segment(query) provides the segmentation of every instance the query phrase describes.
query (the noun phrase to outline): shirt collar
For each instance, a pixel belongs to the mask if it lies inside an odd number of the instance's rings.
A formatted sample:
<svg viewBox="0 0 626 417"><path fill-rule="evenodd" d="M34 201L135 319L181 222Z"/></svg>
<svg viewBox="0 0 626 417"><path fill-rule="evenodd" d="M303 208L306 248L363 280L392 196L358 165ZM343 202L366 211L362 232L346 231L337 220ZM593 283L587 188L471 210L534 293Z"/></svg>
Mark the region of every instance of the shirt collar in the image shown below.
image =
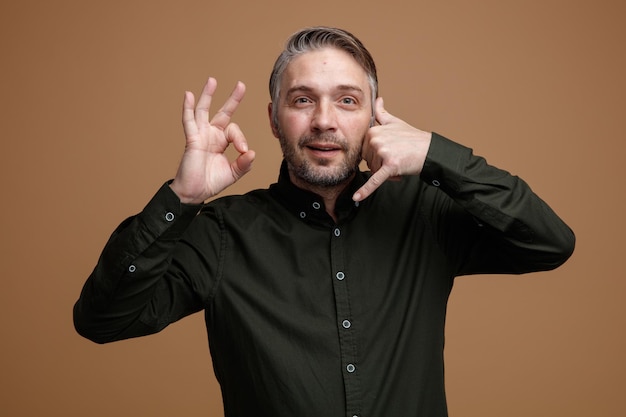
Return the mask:
<svg viewBox="0 0 626 417"><path fill-rule="evenodd" d="M290 211L304 221L319 224L326 226L334 224L331 217L327 214L322 197L315 193L300 188L294 185L290 179L286 161L282 161L278 182L269 186L270 193ZM352 196L367 180L367 174L358 170L355 177L338 198L336 204L335 211L339 224L347 221L355 215L360 204L353 201Z"/></svg>

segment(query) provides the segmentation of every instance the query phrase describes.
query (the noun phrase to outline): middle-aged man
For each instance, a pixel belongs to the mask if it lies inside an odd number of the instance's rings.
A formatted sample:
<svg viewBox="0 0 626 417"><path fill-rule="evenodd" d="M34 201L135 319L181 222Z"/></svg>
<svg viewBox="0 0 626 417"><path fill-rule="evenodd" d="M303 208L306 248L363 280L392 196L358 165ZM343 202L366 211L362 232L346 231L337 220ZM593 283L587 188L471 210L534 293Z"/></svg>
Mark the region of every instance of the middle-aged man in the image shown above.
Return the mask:
<svg viewBox="0 0 626 417"><path fill-rule="evenodd" d="M210 77L196 103L192 93L184 95L183 118L186 146L176 177L162 186L141 213L124 221L113 233L74 308L74 322L79 333L99 344L154 333L187 315L204 310L214 371L221 385L225 416L371 417L446 416L443 356L446 306L455 277L468 274L528 272L553 269L566 261L573 251L575 239L571 230L522 180L486 163L469 149L439 135L421 131L388 113L378 93L375 63L361 42L346 30L318 27L301 30L289 39L271 74L269 115L272 132L280 142L284 158L277 184L239 196L226 196L204 204L249 171L255 156L238 126L230 121L244 95L244 85L239 82L221 109L212 116L208 113L217 82ZM239 156L228 160L224 151L232 144ZM358 167L363 158L372 172L361 172Z"/></svg>

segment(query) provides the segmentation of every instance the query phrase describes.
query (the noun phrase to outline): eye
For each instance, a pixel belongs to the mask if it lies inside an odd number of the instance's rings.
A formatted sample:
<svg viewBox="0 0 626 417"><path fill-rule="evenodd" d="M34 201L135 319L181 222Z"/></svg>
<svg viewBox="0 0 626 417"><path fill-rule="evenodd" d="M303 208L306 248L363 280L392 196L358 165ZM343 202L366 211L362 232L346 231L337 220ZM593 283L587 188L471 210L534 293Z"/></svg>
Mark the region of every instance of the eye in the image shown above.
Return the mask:
<svg viewBox="0 0 626 417"><path fill-rule="evenodd" d="M294 104L298 105L299 104L304 104L311 103L311 100L307 97L298 97L293 100Z"/></svg>
<svg viewBox="0 0 626 417"><path fill-rule="evenodd" d="M345 97L341 98L340 102L345 105L353 105L357 103L355 99L352 97Z"/></svg>

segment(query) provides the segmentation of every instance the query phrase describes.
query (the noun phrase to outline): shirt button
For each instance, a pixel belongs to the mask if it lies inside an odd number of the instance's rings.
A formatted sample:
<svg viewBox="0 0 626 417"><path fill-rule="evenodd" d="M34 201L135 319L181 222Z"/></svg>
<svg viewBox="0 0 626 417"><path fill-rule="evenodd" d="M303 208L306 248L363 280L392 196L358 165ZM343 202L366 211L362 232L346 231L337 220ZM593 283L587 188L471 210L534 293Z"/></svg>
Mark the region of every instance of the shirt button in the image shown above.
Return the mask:
<svg viewBox="0 0 626 417"><path fill-rule="evenodd" d="M345 274L342 272L337 272L336 277L337 279L341 281L342 280L345 278Z"/></svg>
<svg viewBox="0 0 626 417"><path fill-rule="evenodd" d="M136 267L135 265L131 265L128 267L128 271L131 273L134 273L136 271Z"/></svg>
<svg viewBox="0 0 626 417"><path fill-rule="evenodd" d="M440 186L440 182L439 181L435 179L436 180L432 180L432 182L431 182L433 186L438 187Z"/></svg>
<svg viewBox="0 0 626 417"><path fill-rule="evenodd" d="M321 208L321 204L318 202L314 202L312 205L314 209L319 210Z"/></svg>
<svg viewBox="0 0 626 417"><path fill-rule="evenodd" d="M346 370L350 373L351 373L355 372L356 368L355 365L351 364L349 364L346 366Z"/></svg>
<svg viewBox="0 0 626 417"><path fill-rule="evenodd" d="M342 322L342 326L346 329L350 328L351 326L351 322L349 320L345 320Z"/></svg>
<svg viewBox="0 0 626 417"><path fill-rule="evenodd" d="M167 212L165 215L165 220L169 222L173 221L175 217L173 213L171 212Z"/></svg>
<svg viewBox="0 0 626 417"><path fill-rule="evenodd" d="M301 212L300 213L300 217L304 219L306 217L306 213L303 211Z"/></svg>
<svg viewBox="0 0 626 417"><path fill-rule="evenodd" d="M337 229L334 229L334 235L337 237L339 237L341 233L340 229L339 228L335 228Z"/></svg>

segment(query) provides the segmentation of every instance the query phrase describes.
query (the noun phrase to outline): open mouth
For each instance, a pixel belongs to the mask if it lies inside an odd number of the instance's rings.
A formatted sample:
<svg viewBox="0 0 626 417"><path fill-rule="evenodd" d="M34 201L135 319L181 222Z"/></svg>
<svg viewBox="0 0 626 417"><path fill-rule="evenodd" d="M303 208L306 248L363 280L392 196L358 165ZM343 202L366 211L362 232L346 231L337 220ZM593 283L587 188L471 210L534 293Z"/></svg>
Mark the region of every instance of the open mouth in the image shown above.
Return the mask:
<svg viewBox="0 0 626 417"><path fill-rule="evenodd" d="M321 160L328 160L333 159L340 154L342 150L341 146L334 144L324 144L317 143L313 144L309 144L305 146L309 153L312 157L317 158Z"/></svg>
<svg viewBox="0 0 626 417"><path fill-rule="evenodd" d="M333 144L310 144L306 146L306 147L311 150L319 152L328 152L337 151L341 150L341 147L337 145Z"/></svg>

